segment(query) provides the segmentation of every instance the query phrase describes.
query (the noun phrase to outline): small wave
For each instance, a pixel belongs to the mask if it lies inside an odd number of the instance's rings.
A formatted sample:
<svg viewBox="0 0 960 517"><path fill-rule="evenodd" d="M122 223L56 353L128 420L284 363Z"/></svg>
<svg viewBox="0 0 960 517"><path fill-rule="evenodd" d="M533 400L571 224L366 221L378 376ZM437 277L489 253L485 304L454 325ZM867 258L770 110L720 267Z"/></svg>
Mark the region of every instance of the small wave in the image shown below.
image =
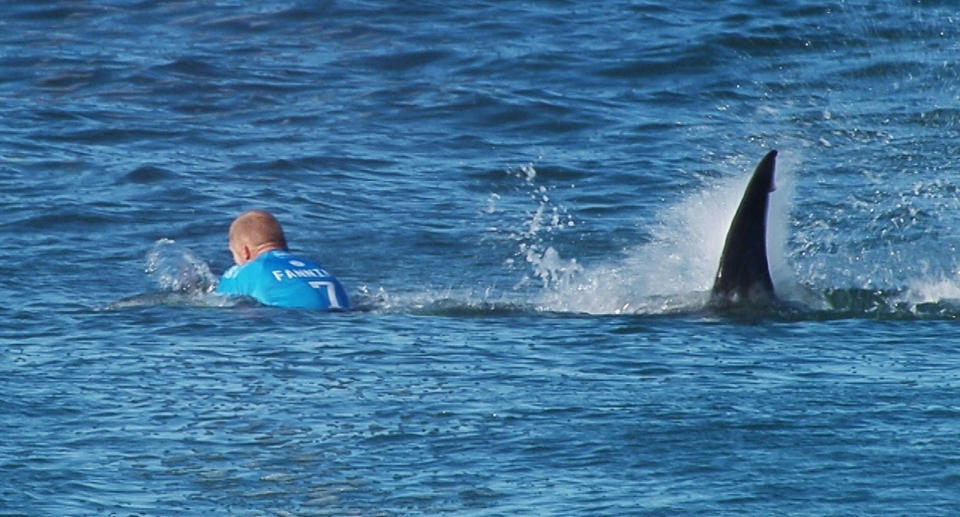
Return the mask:
<svg viewBox="0 0 960 517"><path fill-rule="evenodd" d="M144 185L145 184L151 184L163 182L175 178L176 175L164 168L150 165L143 165L126 174L117 180L121 184L127 183Z"/></svg>

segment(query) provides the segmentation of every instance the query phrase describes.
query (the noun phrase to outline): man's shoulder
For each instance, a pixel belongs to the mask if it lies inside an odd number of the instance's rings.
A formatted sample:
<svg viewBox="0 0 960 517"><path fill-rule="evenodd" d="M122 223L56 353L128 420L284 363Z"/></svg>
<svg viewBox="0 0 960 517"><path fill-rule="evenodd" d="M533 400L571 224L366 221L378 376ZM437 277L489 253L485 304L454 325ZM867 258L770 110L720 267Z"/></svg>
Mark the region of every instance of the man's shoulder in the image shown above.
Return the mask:
<svg viewBox="0 0 960 517"><path fill-rule="evenodd" d="M226 270L223 274L223 278L227 279L231 279L235 278L239 273L240 269L240 265L233 265Z"/></svg>

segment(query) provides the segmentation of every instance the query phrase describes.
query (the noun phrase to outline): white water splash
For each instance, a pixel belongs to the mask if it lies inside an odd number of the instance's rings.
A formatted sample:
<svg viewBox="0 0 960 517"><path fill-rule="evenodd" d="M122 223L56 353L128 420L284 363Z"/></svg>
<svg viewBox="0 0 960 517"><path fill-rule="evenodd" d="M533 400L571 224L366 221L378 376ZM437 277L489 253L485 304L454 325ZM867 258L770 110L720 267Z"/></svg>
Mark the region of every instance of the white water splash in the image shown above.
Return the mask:
<svg viewBox="0 0 960 517"><path fill-rule="evenodd" d="M753 168L748 163L742 171L721 181L711 183L677 203L662 209L648 229L652 237L649 242L624 249L620 255L586 265L575 257L563 257L555 242L562 232L571 232L577 225L567 209L556 201L551 188L538 184L536 168L528 165L505 173L520 180L519 191L533 207L526 212L505 194L491 193L481 211L484 215L500 218L524 214L519 221L500 220L486 230L515 244L514 253L503 260L508 270L521 272L521 279L508 291L482 286L465 289L442 289L408 294L362 289L360 296L372 310L449 310L448 303L462 310L490 308L508 310L519 307L544 311L595 314L667 314L701 309L707 303L727 231ZM793 189L793 169L797 159L788 154L779 160L776 179L776 191L771 195L767 241L771 272L777 292L783 298L805 302L809 293L797 281L788 261L790 205Z"/></svg>
<svg viewBox="0 0 960 517"><path fill-rule="evenodd" d="M953 278L924 279L911 282L902 296L902 300L912 304L929 303L934 303L946 300L960 300L960 272L957 272Z"/></svg>
<svg viewBox="0 0 960 517"><path fill-rule="evenodd" d="M626 249L623 256L585 267L573 259L564 259L551 247L533 254L527 250L527 261L532 265L534 276L543 279L544 289L537 303L542 310L596 314L618 314L633 313L660 314L701 308L707 302L728 229L752 169L736 177L707 187L676 204L665 208L651 225L652 239L647 243ZM777 190L771 195L767 239L768 255L775 288L782 298L800 300L809 294L798 283L788 261L789 203L793 189L792 174L795 158L789 157L779 163L776 179Z"/></svg>
<svg viewBox="0 0 960 517"><path fill-rule="evenodd" d="M151 251L147 254L145 271L153 278L161 290L166 291L184 293L211 293L217 287L218 279L210 270L208 265L187 248L178 244L172 239L163 238L156 241Z"/></svg>
<svg viewBox="0 0 960 517"><path fill-rule="evenodd" d="M105 305L97 310L116 310L132 308L160 306L211 307L225 307L238 305L243 299L218 295L213 292L218 284L218 278L210 270L208 265L189 249L178 244L172 239L163 238L156 241L146 257L145 273L151 276L160 291L130 296Z"/></svg>
<svg viewBox="0 0 960 517"><path fill-rule="evenodd" d="M574 219L564 207L555 203L551 198L551 188L536 184L537 173L533 165L525 165L516 170L508 169L505 174L521 179L526 196L534 203L535 207L519 225L517 230L503 231L498 227L490 227L490 231L506 234L508 239L517 243L517 250L515 254L504 261L510 267L517 266L517 258L530 265L530 274L525 274L515 288L523 287L533 280L539 280L543 288L549 288L571 275L578 273L582 269L575 259L569 260L562 259L559 254L548 242L557 233L576 226ZM497 203L503 198L498 193L492 193L488 199L488 207L484 212L491 215L497 213Z"/></svg>

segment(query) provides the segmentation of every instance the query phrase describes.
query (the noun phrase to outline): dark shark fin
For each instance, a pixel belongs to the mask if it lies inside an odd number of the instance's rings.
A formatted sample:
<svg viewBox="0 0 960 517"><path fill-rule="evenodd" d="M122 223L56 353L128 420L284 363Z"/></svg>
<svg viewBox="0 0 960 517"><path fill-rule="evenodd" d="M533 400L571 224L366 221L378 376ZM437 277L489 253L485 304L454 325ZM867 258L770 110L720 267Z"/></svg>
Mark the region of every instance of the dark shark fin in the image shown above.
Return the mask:
<svg viewBox="0 0 960 517"><path fill-rule="evenodd" d="M773 149L764 157L755 170L745 190L739 206L728 231L711 294L711 305L718 306L771 303L775 300L774 290L769 268L766 247L766 229L769 195L774 189L774 174L777 151Z"/></svg>

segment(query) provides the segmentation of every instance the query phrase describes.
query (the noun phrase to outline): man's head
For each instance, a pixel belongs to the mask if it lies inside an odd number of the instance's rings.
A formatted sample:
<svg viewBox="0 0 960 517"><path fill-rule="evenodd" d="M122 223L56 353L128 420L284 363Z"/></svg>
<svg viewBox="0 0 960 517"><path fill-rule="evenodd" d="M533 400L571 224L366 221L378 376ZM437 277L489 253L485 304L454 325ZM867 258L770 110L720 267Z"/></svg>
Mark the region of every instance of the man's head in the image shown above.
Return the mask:
<svg viewBox="0 0 960 517"><path fill-rule="evenodd" d="M239 215L230 226L229 235L229 247L236 264L242 264L254 259L259 255L270 250L280 249L287 250L287 245L283 231L279 223L274 216L263 210L251 210Z"/></svg>

